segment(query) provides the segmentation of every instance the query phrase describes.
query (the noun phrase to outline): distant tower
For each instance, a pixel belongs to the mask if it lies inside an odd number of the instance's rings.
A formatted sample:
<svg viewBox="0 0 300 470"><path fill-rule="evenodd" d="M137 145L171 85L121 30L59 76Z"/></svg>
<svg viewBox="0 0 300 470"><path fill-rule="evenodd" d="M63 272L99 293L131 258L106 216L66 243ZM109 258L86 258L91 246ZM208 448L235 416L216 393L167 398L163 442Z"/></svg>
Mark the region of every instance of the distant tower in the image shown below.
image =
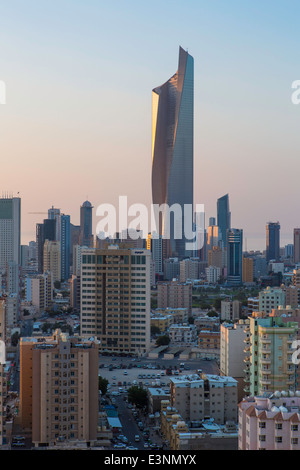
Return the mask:
<svg viewBox="0 0 300 470"><path fill-rule="evenodd" d="M55 208L53 206L49 209L48 210L48 219L55 219L56 223L56 232L55 239L56 241L60 241L60 209L56 208Z"/></svg>
<svg viewBox="0 0 300 470"><path fill-rule="evenodd" d="M229 207L229 195L227 194L217 200L217 224L220 230L223 244L223 247L226 248L227 246L227 232L231 227L231 215Z"/></svg>
<svg viewBox="0 0 300 470"><path fill-rule="evenodd" d="M80 209L80 245L82 246L93 247L93 243L92 222L92 211L93 207L92 205L89 201L85 201L82 205Z"/></svg>
<svg viewBox="0 0 300 470"><path fill-rule="evenodd" d="M233 285L241 285L243 272L242 268L243 264L243 230L239 229L230 229L227 233L227 280L228 284Z"/></svg>
<svg viewBox="0 0 300 470"><path fill-rule="evenodd" d="M294 261L295 263L299 263L300 261L300 228L295 228L294 231L294 240L293 251Z"/></svg>
<svg viewBox="0 0 300 470"><path fill-rule="evenodd" d="M20 263L20 252L21 248L20 239L21 213L21 199L13 197L0 198L0 268L6 268L7 262L14 261L18 266Z"/></svg>
<svg viewBox="0 0 300 470"><path fill-rule="evenodd" d="M61 233L60 237L61 255L61 280L64 281L68 280L70 276L70 260L71 246L70 223L70 215L66 215L62 214L60 217Z"/></svg>
<svg viewBox="0 0 300 470"><path fill-rule="evenodd" d="M279 222L269 222L266 226L266 260L268 261L272 260L279 261L280 257L280 226Z"/></svg>

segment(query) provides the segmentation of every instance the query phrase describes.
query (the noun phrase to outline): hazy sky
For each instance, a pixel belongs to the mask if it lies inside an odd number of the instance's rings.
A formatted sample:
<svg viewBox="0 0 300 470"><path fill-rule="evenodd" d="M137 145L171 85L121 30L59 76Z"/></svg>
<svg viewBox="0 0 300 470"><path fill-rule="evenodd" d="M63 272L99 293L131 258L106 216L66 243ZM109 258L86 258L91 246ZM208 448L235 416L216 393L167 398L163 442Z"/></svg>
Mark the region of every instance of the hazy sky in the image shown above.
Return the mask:
<svg viewBox="0 0 300 470"><path fill-rule="evenodd" d="M135 1L69 0L11 0L0 4L0 80L5 81L7 89L7 105L0 105L0 154L1 158L0 191L20 192L22 199L22 243L35 239L35 224L47 216L29 212L46 212L53 205L71 216L72 223L79 224L79 205L88 198L95 207L102 203L117 203L119 195L127 195L130 202L151 204L151 90L167 80L177 71L179 44L194 57L195 73L195 203L204 203L207 218L216 215L216 199L229 192L233 227L243 228L248 248L264 248L265 226L268 221L281 221L282 246L292 239L292 228L300 225L299 197L300 191L300 107L291 103L292 81L300 79L299 34L300 5L298 1L236 0Z"/></svg>

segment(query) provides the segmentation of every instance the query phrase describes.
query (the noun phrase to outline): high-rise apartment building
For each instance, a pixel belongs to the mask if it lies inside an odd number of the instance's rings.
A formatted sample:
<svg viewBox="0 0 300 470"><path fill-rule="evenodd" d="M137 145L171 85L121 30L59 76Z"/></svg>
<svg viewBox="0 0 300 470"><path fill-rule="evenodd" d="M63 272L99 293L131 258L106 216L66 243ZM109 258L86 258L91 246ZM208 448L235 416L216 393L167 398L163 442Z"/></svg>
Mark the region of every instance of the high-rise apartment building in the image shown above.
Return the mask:
<svg viewBox="0 0 300 470"><path fill-rule="evenodd" d="M56 241L52 241L46 240L44 244L43 259L43 269L44 273L50 271L53 275L53 282L61 280L61 249L60 242Z"/></svg>
<svg viewBox="0 0 300 470"><path fill-rule="evenodd" d="M34 277L30 277L26 278L25 282L26 296L26 300L36 307L40 313L44 312L52 307L53 301L53 272L46 272L43 274L41 274Z"/></svg>
<svg viewBox="0 0 300 470"><path fill-rule="evenodd" d="M291 345L296 338L298 327L298 322L289 322L285 323L278 317L259 316L259 313L249 318L250 325L245 327L247 338L245 345L245 383L245 392L250 395L254 396L258 396L268 392L283 391L294 391L297 381L295 371L295 366L292 356L295 350Z"/></svg>
<svg viewBox="0 0 300 470"><path fill-rule="evenodd" d="M7 262L13 261L17 264L20 264L20 250L21 242L20 244L21 210L21 199L17 197L5 197L0 199L0 269L6 268Z"/></svg>
<svg viewBox="0 0 300 470"><path fill-rule="evenodd" d="M180 47L178 70L169 80L162 85L153 89L152 94L152 196L153 204L159 206L166 205L161 214L161 220L156 220L157 231L163 236L166 243L166 257L184 257L188 253L186 245L187 239L191 239L193 235L185 237L185 230L184 223L185 217L191 217L188 228L191 232L193 228L193 142L194 114L193 110L194 94L194 58ZM171 217L168 211L175 203L178 210L177 216ZM189 210L189 214L184 213L184 204Z"/></svg>
<svg viewBox="0 0 300 470"><path fill-rule="evenodd" d="M192 313L192 283L182 283L178 281L171 281L169 282L161 282L157 284L157 306L159 309L164 308L186 308L190 317Z"/></svg>
<svg viewBox="0 0 300 470"><path fill-rule="evenodd" d="M230 323L222 322L220 329L220 374L223 376L231 376L238 382L238 395L239 401L244 395L244 378L245 374L244 369L245 369L244 356L243 352L245 347L245 343L246 335L245 328L249 323L249 320L240 320L235 323Z"/></svg>
<svg viewBox="0 0 300 470"><path fill-rule="evenodd" d="M148 250L122 249L115 245L107 249L90 249L82 250L81 272L80 321L81 334L85 336L96 335L101 341L100 346L101 350L113 353L122 353L143 355L148 351L150 343L150 264L151 254Z"/></svg>
<svg viewBox="0 0 300 470"><path fill-rule="evenodd" d="M158 279L163 276L164 271L163 262L164 261L163 254L163 241L162 236L155 233L151 234L148 234L147 243L147 249L151 251L152 259L154 260L155 264L155 278Z"/></svg>
<svg viewBox="0 0 300 470"><path fill-rule="evenodd" d="M266 260L269 261L271 260L278 261L280 260L280 226L279 222L269 222L266 226Z"/></svg>
<svg viewBox="0 0 300 470"><path fill-rule="evenodd" d="M54 445L59 441L69 442L73 441L89 443L93 443L97 438L98 408L98 339L92 339L73 337L56 330L52 337L22 337L20 341L20 416L21 428L32 430L32 442L36 447Z"/></svg>

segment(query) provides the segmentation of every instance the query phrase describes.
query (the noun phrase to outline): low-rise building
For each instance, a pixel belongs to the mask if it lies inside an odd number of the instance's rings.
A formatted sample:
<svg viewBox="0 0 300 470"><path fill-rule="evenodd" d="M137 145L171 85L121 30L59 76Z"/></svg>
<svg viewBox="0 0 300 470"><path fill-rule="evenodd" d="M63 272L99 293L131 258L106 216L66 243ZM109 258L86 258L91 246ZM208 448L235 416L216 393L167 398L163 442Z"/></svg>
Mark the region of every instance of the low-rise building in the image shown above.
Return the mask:
<svg viewBox="0 0 300 470"><path fill-rule="evenodd" d="M220 424L224 424L229 421L237 422L237 381L231 377L220 376L205 374L193 374L191 375L170 377L170 400L171 406L176 408L185 421L196 421L213 418L215 423Z"/></svg>
<svg viewBox="0 0 300 470"><path fill-rule="evenodd" d="M244 398L239 405L239 450L300 450L300 392L295 392L285 393L275 392L267 397L261 396Z"/></svg>
<svg viewBox="0 0 300 470"><path fill-rule="evenodd" d="M197 329L195 325L181 324L174 324L170 326L169 331L169 336L172 343L177 343L192 344L197 342Z"/></svg>

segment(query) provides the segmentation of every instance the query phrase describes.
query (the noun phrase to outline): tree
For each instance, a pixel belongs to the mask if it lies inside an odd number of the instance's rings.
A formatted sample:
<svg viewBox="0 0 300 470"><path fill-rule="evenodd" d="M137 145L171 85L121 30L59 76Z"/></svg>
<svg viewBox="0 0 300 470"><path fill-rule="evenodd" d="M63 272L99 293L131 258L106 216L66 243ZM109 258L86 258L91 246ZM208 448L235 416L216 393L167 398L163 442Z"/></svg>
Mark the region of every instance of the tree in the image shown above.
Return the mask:
<svg viewBox="0 0 300 470"><path fill-rule="evenodd" d="M215 309L219 310L221 307L221 298L216 298L214 301L213 305Z"/></svg>
<svg viewBox="0 0 300 470"><path fill-rule="evenodd" d="M20 337L18 332L15 332L11 337L11 345L13 346L17 346L18 342Z"/></svg>
<svg viewBox="0 0 300 470"><path fill-rule="evenodd" d="M156 341L156 345L159 346L168 345L170 343L170 339L169 336L165 335L162 335L158 337Z"/></svg>
<svg viewBox="0 0 300 470"><path fill-rule="evenodd" d="M147 407L148 401L147 396L147 392L144 388L137 386L133 386L128 389L128 402L133 404L138 408L142 408Z"/></svg>
<svg viewBox="0 0 300 470"><path fill-rule="evenodd" d="M207 316L212 317L218 317L218 313L214 310L210 310L207 314Z"/></svg>
<svg viewBox="0 0 300 470"><path fill-rule="evenodd" d="M108 380L100 376L99 375L98 384L98 388L101 392L102 395L105 395L107 392Z"/></svg>
<svg viewBox="0 0 300 470"><path fill-rule="evenodd" d="M160 328L154 325L152 326L151 327L151 335L159 335L161 333Z"/></svg>

